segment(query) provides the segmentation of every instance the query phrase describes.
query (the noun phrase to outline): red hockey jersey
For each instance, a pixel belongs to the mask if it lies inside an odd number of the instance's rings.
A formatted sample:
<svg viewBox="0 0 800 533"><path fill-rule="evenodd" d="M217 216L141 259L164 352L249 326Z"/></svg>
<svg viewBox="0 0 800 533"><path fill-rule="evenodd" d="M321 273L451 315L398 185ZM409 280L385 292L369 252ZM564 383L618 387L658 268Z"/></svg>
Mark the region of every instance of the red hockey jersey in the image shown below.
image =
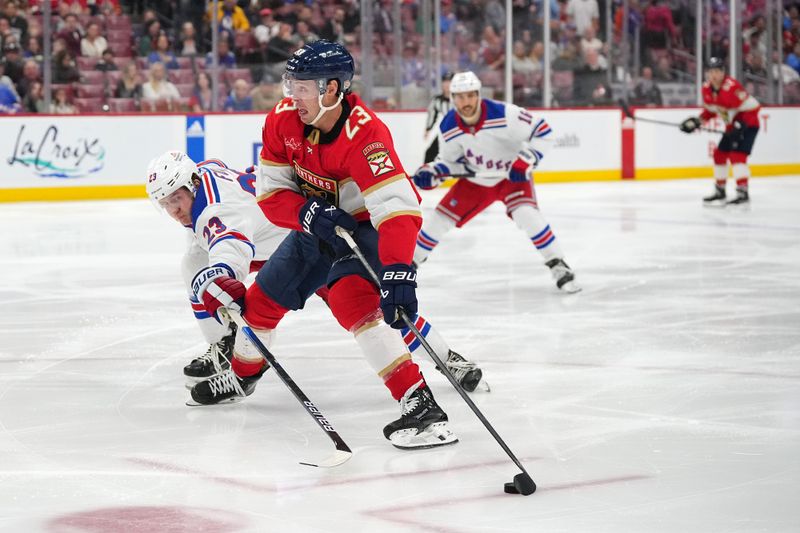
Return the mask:
<svg viewBox="0 0 800 533"><path fill-rule="evenodd" d="M320 196L362 221L369 220L379 233L379 255L384 264L411 263L418 231L421 225L420 198L400 163L388 127L355 95L347 95L342 102L343 112L333 129L326 133L302 123L291 98L284 99L268 114L262 133L263 139L257 188L259 205L270 220L277 225L301 231L298 217L300 209L309 195Z"/></svg>
<svg viewBox="0 0 800 533"><path fill-rule="evenodd" d="M755 127L759 126L758 112L760 108L759 102L745 90L738 80L726 75L719 90L715 90L709 82L705 82L702 88L703 104L704 109L700 116L703 121L709 120L715 116L719 115L726 125L726 129L731 129L734 120L741 122L745 125Z"/></svg>

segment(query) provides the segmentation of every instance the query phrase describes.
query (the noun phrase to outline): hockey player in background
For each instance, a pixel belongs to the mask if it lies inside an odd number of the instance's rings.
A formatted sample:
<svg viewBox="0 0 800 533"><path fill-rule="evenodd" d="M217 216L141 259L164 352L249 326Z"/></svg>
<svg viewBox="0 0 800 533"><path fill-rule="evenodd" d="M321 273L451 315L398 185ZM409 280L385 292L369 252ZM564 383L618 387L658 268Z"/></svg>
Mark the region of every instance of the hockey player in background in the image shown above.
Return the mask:
<svg viewBox="0 0 800 533"><path fill-rule="evenodd" d="M725 132L713 154L715 187L714 194L703 199L704 205L713 206L736 205L749 205L749 195L748 184L751 173L747 160L750 154L759 129L758 113L761 105L753 96L749 94L737 80L725 74L725 66L722 59L714 57L708 61L706 73L706 81L702 88L703 110L699 117L690 117L683 121L679 129L686 133L692 133L705 122L716 116L720 117L726 125ZM731 165L733 177L736 181L736 198L726 202L726 185L728 174L728 161Z"/></svg>
<svg viewBox="0 0 800 533"><path fill-rule="evenodd" d="M473 72L461 72L454 75L449 89L454 108L446 114L440 125L438 158L432 163L423 165L413 176L414 183L421 189L433 189L451 175L462 176L437 206L431 217L426 218L418 236L414 259L416 264L422 263L450 230L464 225L495 201L503 201L507 214L528 237L541 254L559 289L570 294L581 290L575 282L575 274L564 260L564 256L552 230L539 210L532 180L533 173L543 156L543 141L552 131L544 120L535 120L531 114L518 106L480 98L481 82Z"/></svg>
<svg viewBox="0 0 800 533"><path fill-rule="evenodd" d="M439 145L438 136L439 126L443 118L451 108L450 91L450 83L454 74L455 73L447 71L442 77L441 82L442 92L435 96L432 100L427 109L425 139L426 149L423 162L428 163L434 161L439 153Z"/></svg>
<svg viewBox="0 0 800 533"><path fill-rule="evenodd" d="M208 350L184 368L188 388L192 388L198 383L217 376L217 391L234 391L234 378L228 369L233 355L236 336L236 325L209 314L197 293L202 286L201 280L208 278L208 273L220 270L243 282L251 272L257 272L289 233L288 229L277 227L264 217L255 200L255 176L250 169L243 173L230 168L218 159L207 160L198 165L183 152L169 151L151 161L148 167L146 189L149 197L175 220L187 228L190 237L182 262L182 272L191 306L204 337L210 344ZM418 317L419 328L426 331L428 340L444 353L454 354L441 336L424 318ZM411 336L406 338L411 351L417 349L419 342ZM315 292L327 302L328 289L324 286ZM480 373L473 372L470 378L480 380ZM243 395L230 397L238 399Z"/></svg>
<svg viewBox="0 0 800 533"><path fill-rule="evenodd" d="M400 164L389 130L349 89L354 72L353 59L343 46L323 40L312 42L297 50L287 63L283 78L284 99L266 116L257 189L259 206L273 224L292 230L258 274L254 284L246 290L241 281L223 272L209 279L202 297L210 313L222 306L243 311L243 317L267 345L283 316L290 310L302 308L307 298L322 286L329 286L328 306L339 324L353 335L364 356L400 406L400 418L384 427L384 436L396 447L407 449L452 444L458 440L449 427L447 415L436 402L400 334L399 308L413 317L417 313L416 272L411 266L415 239L421 223L419 198ZM246 387L266 370L266 362L253 347L237 348L231 365L240 387ZM337 226L351 232L374 269L379 272L380 287L374 285L362 264L336 232ZM202 392L200 383L195 388L201 400L211 404L220 397L210 385Z"/></svg>

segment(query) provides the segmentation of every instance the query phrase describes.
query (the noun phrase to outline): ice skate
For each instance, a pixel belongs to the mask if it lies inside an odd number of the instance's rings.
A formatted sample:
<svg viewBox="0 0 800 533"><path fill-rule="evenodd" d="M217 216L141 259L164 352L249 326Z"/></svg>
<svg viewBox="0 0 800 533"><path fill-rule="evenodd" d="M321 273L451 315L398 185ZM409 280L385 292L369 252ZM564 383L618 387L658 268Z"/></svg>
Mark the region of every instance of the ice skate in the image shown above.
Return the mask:
<svg viewBox="0 0 800 533"><path fill-rule="evenodd" d="M384 427L384 436L396 447L402 449L415 449L428 448L452 444L458 441L457 437L450 431L447 416L434 400L431 390L420 380L417 384L410 388L400 400L401 417Z"/></svg>
<svg viewBox="0 0 800 533"><path fill-rule="evenodd" d="M577 293L583 289L575 283L575 277L574 273L564 260L559 258L555 258L545 263L550 270L554 280L556 281L557 288L562 291L568 293Z"/></svg>
<svg viewBox="0 0 800 533"><path fill-rule="evenodd" d="M187 405L191 406L206 405L214 405L222 403L232 403L240 401L253 392L259 379L269 367L266 363L261 371L250 377L238 378L230 368L211 378L197 383L191 390L191 400L187 401Z"/></svg>
<svg viewBox="0 0 800 533"><path fill-rule="evenodd" d="M727 202L727 205L744 207L749 206L749 195L747 189L737 188L737 194L736 198Z"/></svg>
<svg viewBox="0 0 800 533"><path fill-rule="evenodd" d="M713 207L724 207L726 204L726 192L724 187L716 186L714 194L710 196L703 198L703 202L704 206Z"/></svg>
<svg viewBox="0 0 800 533"><path fill-rule="evenodd" d="M207 351L202 355L196 358L184 367L184 374L186 378L186 386L189 390L197 383L201 381L212 377L229 368L233 354L234 344L237 328L235 324L231 323L231 331L218 342L210 345Z"/></svg>
<svg viewBox="0 0 800 533"><path fill-rule="evenodd" d="M449 350L448 356L445 365L452 375L465 391L472 392L478 387L479 382L485 391L489 392L490 388L484 379L482 382L482 370L478 367L476 363L469 361L465 358L452 350ZM437 366L436 368L441 372L443 371Z"/></svg>

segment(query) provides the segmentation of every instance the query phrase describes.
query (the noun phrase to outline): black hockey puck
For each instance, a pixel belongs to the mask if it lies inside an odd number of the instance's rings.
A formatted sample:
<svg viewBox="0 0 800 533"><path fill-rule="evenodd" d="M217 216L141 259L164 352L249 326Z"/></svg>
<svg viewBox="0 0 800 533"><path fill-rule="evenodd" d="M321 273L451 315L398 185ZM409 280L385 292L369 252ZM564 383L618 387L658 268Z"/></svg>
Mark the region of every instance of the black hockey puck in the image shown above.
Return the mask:
<svg viewBox="0 0 800 533"><path fill-rule="evenodd" d="M536 484L528 474L524 472L522 472L514 476L513 482L504 483L504 492L510 494L521 494L525 496L533 494L536 490Z"/></svg>
<svg viewBox="0 0 800 533"><path fill-rule="evenodd" d="M504 492L508 494L519 494L519 492L515 487L513 482L508 482L504 484Z"/></svg>

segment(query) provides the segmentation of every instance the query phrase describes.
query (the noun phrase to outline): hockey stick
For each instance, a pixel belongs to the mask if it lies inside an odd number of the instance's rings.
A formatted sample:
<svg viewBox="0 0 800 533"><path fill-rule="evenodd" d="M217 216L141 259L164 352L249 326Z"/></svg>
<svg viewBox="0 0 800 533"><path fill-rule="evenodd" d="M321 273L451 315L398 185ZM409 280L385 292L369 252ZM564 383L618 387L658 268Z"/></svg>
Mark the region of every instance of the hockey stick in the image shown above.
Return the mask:
<svg viewBox="0 0 800 533"><path fill-rule="evenodd" d="M275 371L279 377L319 426L323 429L334 444L336 449L333 455L323 461L315 462L300 462L300 464L308 466L329 468L341 465L352 457L352 451L338 434L331 423L304 393L261 341L238 312L221 308L220 314L225 315L236 323L239 328L247 337Z"/></svg>
<svg viewBox="0 0 800 533"><path fill-rule="evenodd" d="M475 178L480 179L497 179L499 180L508 178L508 172L494 171L482 171L474 173L452 174L447 175L448 178L463 179Z"/></svg>
<svg viewBox="0 0 800 533"><path fill-rule="evenodd" d="M634 116L625 101L619 99L619 103L625 116L639 122L644 122L668 126L680 128L681 124L665 121ZM725 130L717 130L717 129L700 126L697 130L720 134L724 134Z"/></svg>
<svg viewBox="0 0 800 533"><path fill-rule="evenodd" d="M520 474L515 475L513 483L505 483L505 491L511 493L520 493L527 496L536 491L535 483L524 467L486 418L459 384L449 370L410 319L403 309L399 309L399 314L404 323L422 345L436 365L440 368L450 383L506 453L520 470ZM367 261L362 251L349 233L341 227L336 227L337 235L343 238L356 255L376 285L380 288L380 282L377 275Z"/></svg>

